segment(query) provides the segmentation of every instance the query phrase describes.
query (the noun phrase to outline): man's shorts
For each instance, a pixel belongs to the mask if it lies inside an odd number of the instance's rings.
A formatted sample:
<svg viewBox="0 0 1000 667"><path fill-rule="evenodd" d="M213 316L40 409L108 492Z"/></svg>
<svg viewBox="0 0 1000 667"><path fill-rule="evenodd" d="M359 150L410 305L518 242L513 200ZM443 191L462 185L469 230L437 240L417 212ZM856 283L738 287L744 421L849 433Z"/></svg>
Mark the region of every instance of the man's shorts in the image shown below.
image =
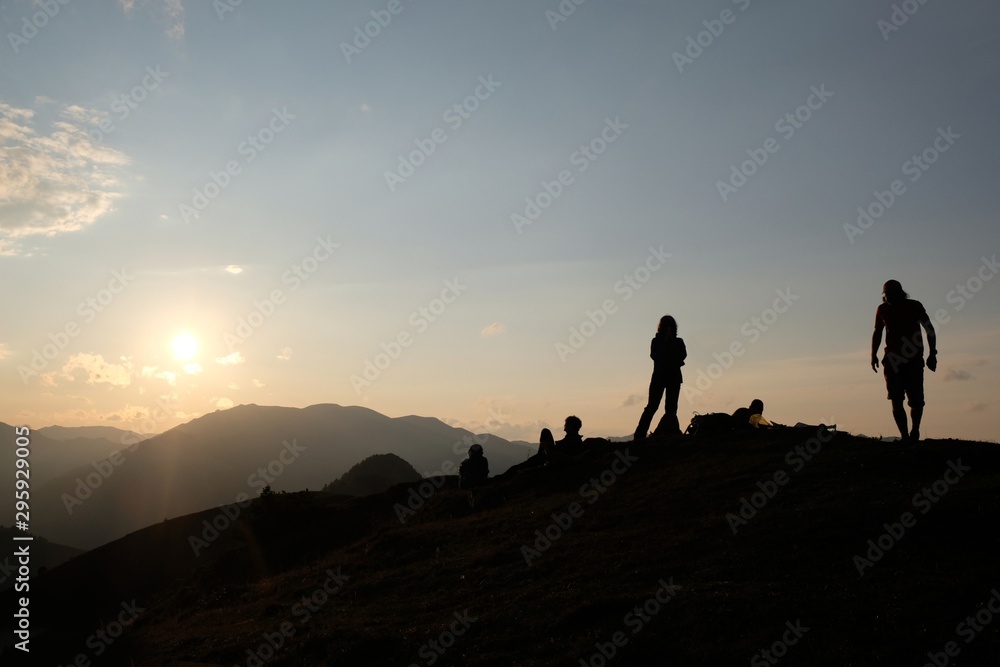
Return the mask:
<svg viewBox="0 0 1000 667"><path fill-rule="evenodd" d="M924 407L923 371L924 367L923 359L902 363L895 367L890 363L884 363L883 367L889 400L897 400L902 401L905 397L908 401L908 405L912 408Z"/></svg>

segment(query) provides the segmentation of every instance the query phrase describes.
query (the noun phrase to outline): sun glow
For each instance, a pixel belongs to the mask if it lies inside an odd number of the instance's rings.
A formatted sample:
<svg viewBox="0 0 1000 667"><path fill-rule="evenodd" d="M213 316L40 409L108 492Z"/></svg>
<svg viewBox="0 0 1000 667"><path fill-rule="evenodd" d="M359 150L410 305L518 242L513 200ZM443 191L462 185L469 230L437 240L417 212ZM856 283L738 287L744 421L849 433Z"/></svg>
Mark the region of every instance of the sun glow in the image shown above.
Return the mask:
<svg viewBox="0 0 1000 667"><path fill-rule="evenodd" d="M175 358L180 361L186 362L191 360L197 355L198 349L198 343L196 338L190 333L181 333L172 341L172 350Z"/></svg>

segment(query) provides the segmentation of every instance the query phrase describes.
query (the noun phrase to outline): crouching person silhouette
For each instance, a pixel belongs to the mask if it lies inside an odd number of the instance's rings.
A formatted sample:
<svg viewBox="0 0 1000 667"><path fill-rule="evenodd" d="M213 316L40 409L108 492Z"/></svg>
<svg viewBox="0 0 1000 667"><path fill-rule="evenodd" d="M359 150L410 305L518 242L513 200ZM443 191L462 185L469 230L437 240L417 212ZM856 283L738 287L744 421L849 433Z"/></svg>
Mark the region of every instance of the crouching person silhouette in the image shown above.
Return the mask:
<svg viewBox="0 0 1000 667"><path fill-rule="evenodd" d="M652 435L656 436L681 433L677 416L678 400L683 379L681 369L686 358L686 349L683 339L677 336L677 323L672 316L666 315L660 319L656 336L651 341L650 356L655 364L649 387L648 401L637 426L634 436L635 441L645 439L653 417L663 397L665 412Z"/></svg>
<svg viewBox="0 0 1000 667"><path fill-rule="evenodd" d="M465 489L472 489L480 486L485 483L489 475L488 461L484 454L482 446L478 444L473 444L468 451L469 457L460 464L459 474L460 478L460 488Z"/></svg>
<svg viewBox="0 0 1000 667"><path fill-rule="evenodd" d="M892 413L903 442L915 442L919 440L921 420L925 403L923 382L924 356L923 337L919 327L925 328L929 349L926 365L933 373L937 367L936 333L923 305L918 301L910 299L897 280L889 280L883 286L883 302L877 309L871 348L871 367L876 373L879 365L878 352L884 329L886 341L882 362L888 397L892 404ZM909 403L912 428L908 433L906 412L903 405L904 397Z"/></svg>

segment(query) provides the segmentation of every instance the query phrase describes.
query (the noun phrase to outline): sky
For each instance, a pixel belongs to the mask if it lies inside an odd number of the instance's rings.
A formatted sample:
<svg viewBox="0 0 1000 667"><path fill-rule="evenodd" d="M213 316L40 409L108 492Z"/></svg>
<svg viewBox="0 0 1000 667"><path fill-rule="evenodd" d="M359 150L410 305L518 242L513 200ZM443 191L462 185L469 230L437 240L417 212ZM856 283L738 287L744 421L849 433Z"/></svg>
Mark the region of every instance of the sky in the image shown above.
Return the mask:
<svg viewBox="0 0 1000 667"><path fill-rule="evenodd" d="M1000 285L998 213L1000 6L992 2L844 2L516 0L506 2L387 0L359 3L153 0L3 0L0 11L0 305L0 421L33 426L107 425L154 433L233 405L362 405L393 417L418 413L475 430L536 442L540 427L559 428L568 413L582 417L584 435L631 435L645 403L650 373L649 344L661 315L673 314L689 351L678 413L683 428L694 412L730 411L761 397L768 417L782 423L827 423L868 436L895 435L883 379L869 365L871 332L884 281L897 278L937 323L940 367L927 375L923 436L996 440L1000 429Z"/></svg>

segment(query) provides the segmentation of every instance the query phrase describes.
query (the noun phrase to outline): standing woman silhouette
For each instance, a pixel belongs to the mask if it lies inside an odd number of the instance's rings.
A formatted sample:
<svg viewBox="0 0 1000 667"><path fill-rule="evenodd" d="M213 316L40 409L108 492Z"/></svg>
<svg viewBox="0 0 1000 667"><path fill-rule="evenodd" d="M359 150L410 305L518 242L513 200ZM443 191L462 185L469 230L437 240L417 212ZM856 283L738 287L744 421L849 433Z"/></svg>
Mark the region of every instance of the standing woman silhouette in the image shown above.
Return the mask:
<svg viewBox="0 0 1000 667"><path fill-rule="evenodd" d="M681 433L677 416L678 402L682 380L681 368L686 358L686 348L683 340L677 336L677 322L672 316L665 315L660 320L656 336L652 339L650 355L654 362L654 368L649 387L649 395L647 404L642 414L634 435L635 440L645 439L653 417L663 396L665 412L652 435L657 436Z"/></svg>

